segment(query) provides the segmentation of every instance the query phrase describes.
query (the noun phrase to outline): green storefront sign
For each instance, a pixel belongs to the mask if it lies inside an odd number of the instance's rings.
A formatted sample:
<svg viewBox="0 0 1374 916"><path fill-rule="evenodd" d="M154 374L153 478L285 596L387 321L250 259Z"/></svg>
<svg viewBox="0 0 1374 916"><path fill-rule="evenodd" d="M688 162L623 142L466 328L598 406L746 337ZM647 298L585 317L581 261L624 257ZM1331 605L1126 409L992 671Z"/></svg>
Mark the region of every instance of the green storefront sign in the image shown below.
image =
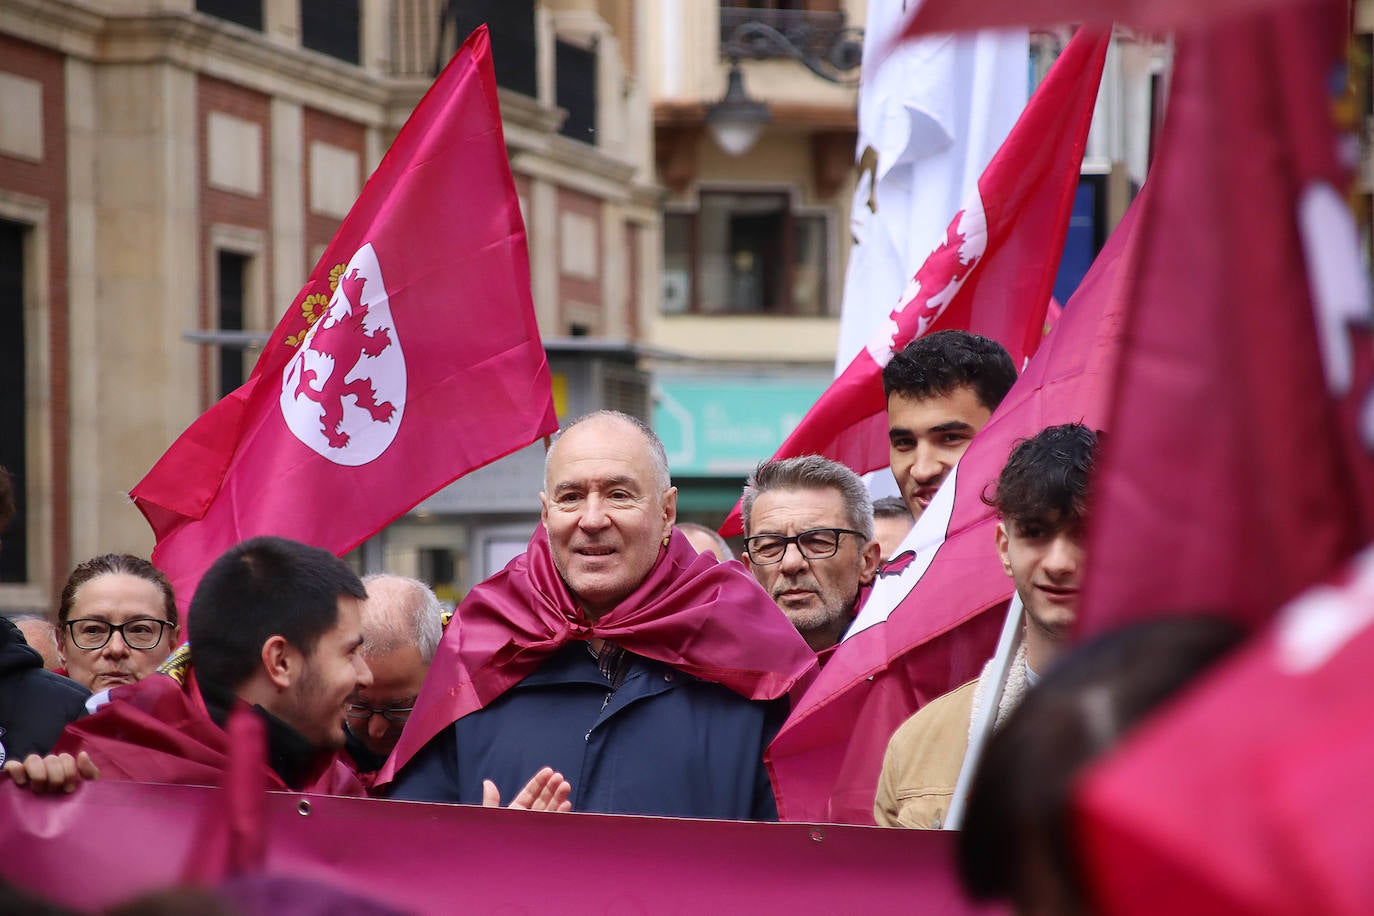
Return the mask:
<svg viewBox="0 0 1374 916"><path fill-rule="evenodd" d="M769 458L807 412L830 382L827 378L817 376L796 378L658 378L654 390L653 426L665 444L671 473L676 476L741 476L749 474L759 461Z"/></svg>

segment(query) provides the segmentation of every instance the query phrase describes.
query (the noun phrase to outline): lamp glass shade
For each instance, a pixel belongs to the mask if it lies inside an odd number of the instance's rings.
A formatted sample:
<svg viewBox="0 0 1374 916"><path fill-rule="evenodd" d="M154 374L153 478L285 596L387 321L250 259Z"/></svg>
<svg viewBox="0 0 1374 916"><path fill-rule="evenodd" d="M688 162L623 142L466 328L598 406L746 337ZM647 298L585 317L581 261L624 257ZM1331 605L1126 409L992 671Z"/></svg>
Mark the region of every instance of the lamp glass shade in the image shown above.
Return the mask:
<svg viewBox="0 0 1374 916"><path fill-rule="evenodd" d="M726 95L707 111L706 123L718 145L729 155L736 156L744 154L754 145L765 126L771 121L771 115L765 103L750 98L743 85L743 73L737 63L729 71Z"/></svg>

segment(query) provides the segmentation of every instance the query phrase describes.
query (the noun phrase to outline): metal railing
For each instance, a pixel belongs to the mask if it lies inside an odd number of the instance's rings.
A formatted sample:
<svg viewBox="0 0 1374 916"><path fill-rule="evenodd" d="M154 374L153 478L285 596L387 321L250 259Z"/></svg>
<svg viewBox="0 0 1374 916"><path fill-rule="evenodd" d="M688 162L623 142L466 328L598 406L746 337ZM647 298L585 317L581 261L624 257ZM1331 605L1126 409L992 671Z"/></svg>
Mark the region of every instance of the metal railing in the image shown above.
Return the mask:
<svg viewBox="0 0 1374 916"><path fill-rule="evenodd" d="M732 61L770 59L792 59L801 63L817 75L832 82L849 83L855 80L846 75L858 67L862 54L862 30L847 26L845 13L841 11L776 10L724 7L720 11L720 56Z"/></svg>
<svg viewBox="0 0 1374 916"><path fill-rule="evenodd" d="M727 46L733 43L737 45L741 59L766 59L792 56L771 42L752 39L746 34L739 34L740 27L749 24L758 23L780 32L792 45L816 57L824 57L846 27L846 14L841 11L777 10L723 7L720 10L720 41L723 57Z"/></svg>

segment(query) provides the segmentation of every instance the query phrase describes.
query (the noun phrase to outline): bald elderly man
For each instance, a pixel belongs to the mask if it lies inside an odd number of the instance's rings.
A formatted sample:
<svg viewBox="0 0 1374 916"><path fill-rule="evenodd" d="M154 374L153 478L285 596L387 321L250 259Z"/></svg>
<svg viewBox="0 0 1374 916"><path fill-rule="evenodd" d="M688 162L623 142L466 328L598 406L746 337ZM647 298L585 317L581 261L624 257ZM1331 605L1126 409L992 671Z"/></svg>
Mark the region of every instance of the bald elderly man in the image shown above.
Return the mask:
<svg viewBox="0 0 1374 916"><path fill-rule="evenodd" d="M422 581L398 575L382 573L367 576L362 580L368 594L361 606L362 658L372 675L372 683L359 689L349 699L346 725L351 737L347 747L360 772L369 773L380 769L396 744L414 706L443 633L443 608L432 590Z"/></svg>
<svg viewBox="0 0 1374 916"><path fill-rule="evenodd" d="M408 800L473 802L480 799L481 780L492 779L503 793L543 765L553 766L572 782L575 811L728 819L775 819L777 810L761 756L788 710L788 692L803 685L815 668L815 656L744 568L699 554L675 528L677 491L671 484L662 442L641 420L606 410L569 424L547 453L541 520L526 552L470 593L455 613L410 720L380 781L398 770L393 797Z"/></svg>

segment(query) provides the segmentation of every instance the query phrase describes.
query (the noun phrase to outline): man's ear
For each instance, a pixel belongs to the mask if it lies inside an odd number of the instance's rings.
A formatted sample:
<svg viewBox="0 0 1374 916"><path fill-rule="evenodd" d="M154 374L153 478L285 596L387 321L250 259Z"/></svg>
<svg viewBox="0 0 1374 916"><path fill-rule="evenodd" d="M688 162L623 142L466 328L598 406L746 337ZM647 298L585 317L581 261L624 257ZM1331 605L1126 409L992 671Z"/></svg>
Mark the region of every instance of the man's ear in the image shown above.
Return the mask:
<svg viewBox="0 0 1374 916"><path fill-rule="evenodd" d="M860 583L864 585L871 584L881 563L881 546L876 540L872 540L863 545L860 555L861 562Z"/></svg>
<svg viewBox="0 0 1374 916"><path fill-rule="evenodd" d="M1009 578L1013 575L1009 552L1009 536L1003 521L998 521L995 532L995 542L998 555L1005 573Z"/></svg>
<svg viewBox="0 0 1374 916"><path fill-rule="evenodd" d="M541 508L540 515L541 523L547 533L548 527L549 501L548 493L540 491L539 497Z"/></svg>
<svg viewBox="0 0 1374 916"><path fill-rule="evenodd" d="M670 537L676 521L676 508L678 489L674 485L665 491L663 497L663 506L664 522L662 536L665 538Z"/></svg>
<svg viewBox="0 0 1374 916"><path fill-rule="evenodd" d="M300 655L281 634L274 634L265 641L261 650L261 660L262 668L268 679L278 689L288 689L299 676L301 661Z"/></svg>

